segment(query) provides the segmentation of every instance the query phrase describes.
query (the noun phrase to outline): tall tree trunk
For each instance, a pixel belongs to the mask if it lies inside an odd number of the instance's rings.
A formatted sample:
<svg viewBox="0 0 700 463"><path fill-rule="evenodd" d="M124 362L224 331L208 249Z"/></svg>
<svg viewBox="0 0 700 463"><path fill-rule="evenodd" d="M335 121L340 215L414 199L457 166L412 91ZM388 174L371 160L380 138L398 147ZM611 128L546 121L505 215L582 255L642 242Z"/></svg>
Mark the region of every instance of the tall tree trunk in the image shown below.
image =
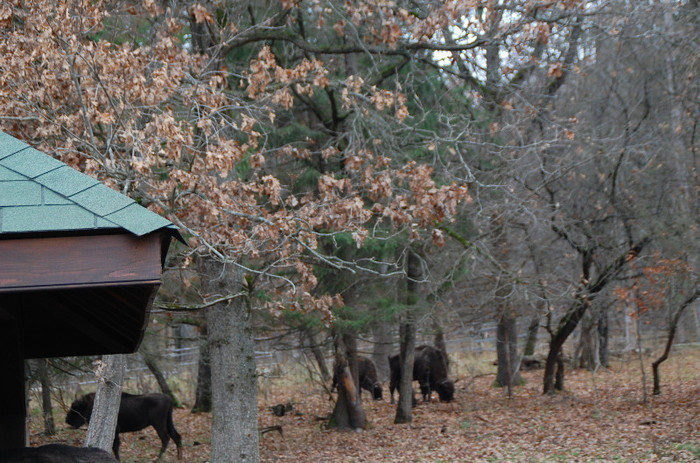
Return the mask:
<svg viewBox="0 0 700 463"><path fill-rule="evenodd" d="M394 423L399 424L404 423L408 423L412 421L412 410L414 398L412 385L413 377L413 366L415 358L416 332L415 324L412 313L405 313L406 320L400 325L400 360L401 376L399 384L399 398ZM413 310L407 308L407 312Z"/></svg>
<svg viewBox="0 0 700 463"><path fill-rule="evenodd" d="M195 394L195 402L192 411L193 413L204 412L211 412L212 408L212 384L207 325L205 321L202 325L200 334L199 351L197 378L197 382Z"/></svg>
<svg viewBox="0 0 700 463"><path fill-rule="evenodd" d="M421 270L419 258L412 249L408 249L407 262L407 273L406 294L405 298L406 308L403 321L400 327L400 357L401 377L399 385L399 398L394 423L408 423L412 421L413 392L412 386L416 339L415 315L417 299L417 282L421 276Z"/></svg>
<svg viewBox="0 0 700 463"><path fill-rule="evenodd" d="M609 312L608 307L604 307L601 312L598 323L598 358L600 365L607 368L609 365L609 354L608 350L609 342Z"/></svg>
<svg viewBox="0 0 700 463"><path fill-rule="evenodd" d="M211 374L212 392L211 463L233 462L250 463L259 463L257 397L257 383L254 344L250 315L251 311L247 297L242 295L227 302L213 305L206 310ZM240 270L228 268L212 259L200 259L199 265L205 292L211 294L224 292L230 294L242 293L243 277Z"/></svg>
<svg viewBox="0 0 700 463"><path fill-rule="evenodd" d="M42 391L42 407L44 422L44 434L49 436L57 434L53 416L51 396L51 391L52 387L48 367L48 359L38 359L36 362L37 371L41 385Z"/></svg>
<svg viewBox="0 0 700 463"><path fill-rule="evenodd" d="M597 331L597 327L593 324L593 320L587 318L581 325L579 340L574 356L573 363L575 368L585 368L591 371L595 370L598 365L598 352Z"/></svg>
<svg viewBox="0 0 700 463"><path fill-rule="evenodd" d="M388 358L392 353L392 338L388 323L382 321L378 321L372 327L374 340L372 358L376 366L379 381L384 382L389 378L390 370Z"/></svg>
<svg viewBox="0 0 700 463"><path fill-rule="evenodd" d="M345 347L345 352L347 361L347 365L350 371L356 389L358 393L358 400L361 400L361 395L359 383L359 371L357 347L357 337L352 333L346 333L343 334L343 340Z"/></svg>
<svg viewBox="0 0 700 463"><path fill-rule="evenodd" d="M531 318L531 320L528 326L527 336L525 346L523 352L523 356L530 356L534 355L537 341L537 337L539 329L540 319L539 313Z"/></svg>
<svg viewBox="0 0 700 463"><path fill-rule="evenodd" d="M632 319L631 314L631 308L628 306L624 306L624 316L625 338L625 344L624 351L627 352L634 350L634 339L636 339L636 333L633 333L635 326Z"/></svg>
<svg viewBox="0 0 700 463"><path fill-rule="evenodd" d="M675 336L678 323L685 309L695 301L700 295L700 289L697 289L693 295L686 299L672 316L670 317L669 322L667 340L663 354L656 360L652 363L653 375L653 394L658 395L661 393L660 388L660 383L659 366L668 358Z"/></svg>
<svg viewBox="0 0 700 463"><path fill-rule="evenodd" d="M497 376L496 380L497 386L502 387L507 386L510 392L513 384L519 384L521 379L518 367L517 344L517 318L513 317L510 308L506 309L498 321L496 346L497 350Z"/></svg>
<svg viewBox="0 0 700 463"><path fill-rule="evenodd" d="M96 370L96 374L98 385L85 443L85 447L96 447L111 452L115 437L115 433L121 397L124 371L126 363L126 359L124 353L114 355L104 355Z"/></svg>
<svg viewBox="0 0 700 463"><path fill-rule="evenodd" d="M575 303L567 312L558 329L550 341L549 346L549 352L545 363L543 391L546 394L552 394L555 389L555 370L561 371L561 380L557 382L563 389L563 368L557 368L558 363L561 362L561 349L564 343L576 327L588 307L588 301L578 295Z"/></svg>
<svg viewBox="0 0 700 463"><path fill-rule="evenodd" d="M329 426L338 429L351 429L360 430L365 428L366 424L366 416L360 398L360 391L358 387L358 381L352 373L348 359L349 355L348 350L352 350L352 345L349 349L344 342L350 338L340 333L338 329L334 329L335 349L335 357L334 376L337 380L338 396L336 403L329 422Z"/></svg>
<svg viewBox="0 0 700 463"><path fill-rule="evenodd" d="M556 370L554 384L554 389L560 391L564 390L565 363L562 355L560 351L560 355L556 358Z"/></svg>

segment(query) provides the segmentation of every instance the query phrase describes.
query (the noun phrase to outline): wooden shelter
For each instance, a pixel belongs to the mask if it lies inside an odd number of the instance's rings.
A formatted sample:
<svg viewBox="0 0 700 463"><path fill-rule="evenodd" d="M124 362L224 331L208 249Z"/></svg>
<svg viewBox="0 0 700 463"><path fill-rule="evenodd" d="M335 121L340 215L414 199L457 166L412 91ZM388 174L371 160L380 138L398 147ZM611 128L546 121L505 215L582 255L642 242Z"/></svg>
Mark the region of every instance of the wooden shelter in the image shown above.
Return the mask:
<svg viewBox="0 0 700 463"><path fill-rule="evenodd" d="M26 439L25 359L134 352L141 342L155 294L161 282L162 267L172 238L183 239L172 223L90 177L0 131L0 331L0 372L0 449L25 446Z"/></svg>

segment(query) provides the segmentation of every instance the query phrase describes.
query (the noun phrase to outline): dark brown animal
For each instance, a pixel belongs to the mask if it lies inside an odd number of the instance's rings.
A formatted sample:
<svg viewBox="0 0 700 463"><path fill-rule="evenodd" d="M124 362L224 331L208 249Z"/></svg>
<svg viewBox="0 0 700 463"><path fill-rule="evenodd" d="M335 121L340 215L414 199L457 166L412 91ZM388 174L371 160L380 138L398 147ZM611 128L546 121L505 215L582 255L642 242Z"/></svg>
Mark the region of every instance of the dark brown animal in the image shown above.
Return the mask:
<svg viewBox="0 0 700 463"><path fill-rule="evenodd" d="M290 412L294 410L294 406L292 402L288 402L284 404L278 404L270 407L270 409L275 416L281 417Z"/></svg>
<svg viewBox="0 0 700 463"><path fill-rule="evenodd" d="M368 391L372 394L374 400L381 400L383 396L383 390L379 382L376 367L372 360L363 356L357 356L358 364L358 373L360 386L361 390L364 389ZM334 373L331 389L332 391L336 389L337 385L337 377Z"/></svg>
<svg viewBox="0 0 700 463"><path fill-rule="evenodd" d="M429 401L432 391L437 391L441 401L446 402L453 400L454 396L454 382L447 377L447 366L445 358L442 352L434 347L427 345L416 346L413 370L413 380L419 382L422 396L424 402ZM394 391L398 390L401 376L401 370L399 354L395 354L389 357L390 372L390 387L391 403L394 404Z"/></svg>
<svg viewBox="0 0 700 463"><path fill-rule="evenodd" d="M151 426L155 429L162 442L159 458L163 455L171 437L176 444L178 460L182 458L182 448L181 437L175 428L172 417L173 403L171 398L162 394L133 395L123 392L121 398L113 447L114 454L119 460L119 434L123 432L135 432ZM66 417L66 423L77 429L90 420L94 403L95 393L90 393L74 401Z"/></svg>
<svg viewBox="0 0 700 463"><path fill-rule="evenodd" d="M0 462L5 463L113 463L118 461L104 450L97 448L91 448L77 447L61 444L49 444L38 447L31 447L7 450L0 450Z"/></svg>

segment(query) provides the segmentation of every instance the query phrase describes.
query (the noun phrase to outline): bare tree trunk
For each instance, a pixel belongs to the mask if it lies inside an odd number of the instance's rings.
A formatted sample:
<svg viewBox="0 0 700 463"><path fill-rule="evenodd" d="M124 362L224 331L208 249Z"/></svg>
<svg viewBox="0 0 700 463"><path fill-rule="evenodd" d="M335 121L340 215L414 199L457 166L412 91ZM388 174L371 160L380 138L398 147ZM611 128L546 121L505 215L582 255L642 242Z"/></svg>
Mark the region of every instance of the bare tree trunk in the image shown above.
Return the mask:
<svg viewBox="0 0 700 463"><path fill-rule="evenodd" d="M506 377L507 391L508 397L513 397L513 376L511 350L510 348L511 344L509 333L510 330L506 329L504 332L504 343L506 347L505 352L505 363Z"/></svg>
<svg viewBox="0 0 700 463"><path fill-rule="evenodd" d="M104 355L96 368L96 374L98 385L85 443L85 447L96 447L111 452L113 446L121 397L124 371L126 363L126 359L124 353L114 355Z"/></svg>
<svg viewBox="0 0 700 463"><path fill-rule="evenodd" d="M600 365L607 368L609 365L609 354L608 350L609 340L609 314L608 307L604 307L601 312L598 323L598 360Z"/></svg>
<svg viewBox="0 0 700 463"><path fill-rule="evenodd" d="M636 331L637 337L636 336L637 344L637 351L640 368L641 375L642 379L642 388L643 404L647 404L648 399L646 385L647 385L646 372L644 367L643 354L643 348L641 334L641 315L639 306L637 306L637 312L636 323L637 327Z"/></svg>
<svg viewBox="0 0 700 463"><path fill-rule="evenodd" d="M358 381L353 377L348 360L348 348L345 343L346 336L342 336L336 328L334 335L335 341L335 358L334 375L337 380L338 394L338 399L329 422L329 426L337 429L349 429L362 430L366 425L366 419L360 398L360 392L358 386Z"/></svg>
<svg viewBox="0 0 700 463"><path fill-rule="evenodd" d="M625 307L624 310L625 339L625 344L624 351L627 352L634 350L634 340L633 331L635 326L632 320L629 307Z"/></svg>
<svg viewBox="0 0 700 463"><path fill-rule="evenodd" d="M674 314L670 317L669 322L667 340L663 354L656 360L652 363L653 375L653 394L658 395L661 393L660 388L659 366L668 358L675 336L678 323L685 309L695 301L700 295L700 289L697 289L693 295L692 295L683 302Z"/></svg>
<svg viewBox="0 0 700 463"><path fill-rule="evenodd" d="M675 336L677 323L673 323L669 328L667 340L663 354L657 359L652 363L653 377L653 395L660 395L660 383L659 368L660 364L664 362L668 358Z"/></svg>
<svg viewBox="0 0 700 463"><path fill-rule="evenodd" d="M530 356L534 355L537 341L537 336L539 329L539 325L540 319L539 315L532 316L532 318L528 327L527 337L525 346L523 352L523 356Z"/></svg>
<svg viewBox="0 0 700 463"><path fill-rule="evenodd" d="M56 433L56 429L53 417L51 395L51 391L52 387L48 369L48 359L39 359L36 361L37 371L42 389L42 407L44 422L44 434L48 436L55 435Z"/></svg>
<svg viewBox="0 0 700 463"><path fill-rule="evenodd" d="M345 332L342 336L344 344L347 363L349 369L356 389L358 393L358 400L361 400L361 396L359 382L359 371L357 347L357 340L354 334Z"/></svg>
<svg viewBox="0 0 700 463"><path fill-rule="evenodd" d="M378 377L379 381L385 381L389 378L390 370L388 359L392 352L392 339L390 330L388 324L382 321L378 321L373 326L374 341L372 357L377 369Z"/></svg>
<svg viewBox="0 0 700 463"><path fill-rule="evenodd" d="M554 384L554 389L560 391L564 390L565 365L562 354L560 353L556 360L556 370Z"/></svg>
<svg viewBox="0 0 700 463"><path fill-rule="evenodd" d="M563 368L557 368L561 361L561 350L564 343L575 329L588 306L588 301L578 296L574 304L569 310L560 324L559 328L550 341L549 352L545 363L544 380L544 394L552 394L555 390L563 390ZM561 380L556 382L562 389L557 388L555 384L555 369L558 377L561 373Z"/></svg>
<svg viewBox="0 0 700 463"><path fill-rule="evenodd" d="M421 270L419 258L412 249L408 249L407 266L406 301L406 308L403 321L400 327L400 358L401 376L399 386L399 398L394 423L408 423L412 421L413 392L412 386L416 339L415 313L417 300L417 281L421 276Z"/></svg>
<svg viewBox="0 0 700 463"><path fill-rule="evenodd" d="M250 317L251 311L246 296L242 295L230 301L214 305L206 310L212 391L211 463L233 462L252 463L259 463L257 397L257 383L253 334ZM203 289L209 294L224 292L230 294L242 294L243 277L239 270L232 270L211 259L201 259L199 263L200 271L203 275Z"/></svg>
<svg viewBox="0 0 700 463"><path fill-rule="evenodd" d="M394 423L399 424L412 422L413 393L412 385L413 377L413 366L415 357L416 331L415 324L412 319L413 315L408 313L405 315L408 320L401 324L400 329L400 360L401 376L399 384L399 398Z"/></svg>
<svg viewBox="0 0 700 463"><path fill-rule="evenodd" d="M498 321L496 346L497 350L497 375L496 382L498 387L508 387L511 395L512 385L520 383L521 379L517 366L517 319L510 314L510 310L507 307Z"/></svg>
<svg viewBox="0 0 700 463"><path fill-rule="evenodd" d="M211 412L212 408L211 377L211 368L209 350L207 324L203 323L200 334L198 367L197 378L197 384L195 394L195 403L193 407L192 412L196 413L201 412Z"/></svg>
<svg viewBox="0 0 700 463"><path fill-rule="evenodd" d="M597 366L597 350L598 346L595 337L597 334L597 326L593 324L591 320L589 318L581 324L579 341L574 354L573 362L574 368L585 368L591 371L595 370Z"/></svg>

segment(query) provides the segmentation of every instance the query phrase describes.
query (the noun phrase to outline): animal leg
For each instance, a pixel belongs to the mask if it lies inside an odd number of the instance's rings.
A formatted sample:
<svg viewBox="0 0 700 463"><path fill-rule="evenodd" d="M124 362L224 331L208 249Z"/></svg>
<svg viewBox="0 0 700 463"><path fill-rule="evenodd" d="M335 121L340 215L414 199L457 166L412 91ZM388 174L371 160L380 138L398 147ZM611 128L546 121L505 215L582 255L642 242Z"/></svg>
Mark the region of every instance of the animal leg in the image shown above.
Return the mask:
<svg viewBox="0 0 700 463"><path fill-rule="evenodd" d="M115 435L115 436L113 444L113 452L117 460L120 460L119 453L120 440L119 439L119 434L118 429Z"/></svg>
<svg viewBox="0 0 700 463"><path fill-rule="evenodd" d="M177 448L177 456L178 460L182 459L182 442L181 437L174 426L172 415L172 408L168 414L167 423L167 430L168 434L174 441Z"/></svg>
<svg viewBox="0 0 700 463"><path fill-rule="evenodd" d="M155 424L153 426L157 432L162 444L158 458L161 458L165 452L170 439L167 428L167 423L160 422L157 427Z"/></svg>

